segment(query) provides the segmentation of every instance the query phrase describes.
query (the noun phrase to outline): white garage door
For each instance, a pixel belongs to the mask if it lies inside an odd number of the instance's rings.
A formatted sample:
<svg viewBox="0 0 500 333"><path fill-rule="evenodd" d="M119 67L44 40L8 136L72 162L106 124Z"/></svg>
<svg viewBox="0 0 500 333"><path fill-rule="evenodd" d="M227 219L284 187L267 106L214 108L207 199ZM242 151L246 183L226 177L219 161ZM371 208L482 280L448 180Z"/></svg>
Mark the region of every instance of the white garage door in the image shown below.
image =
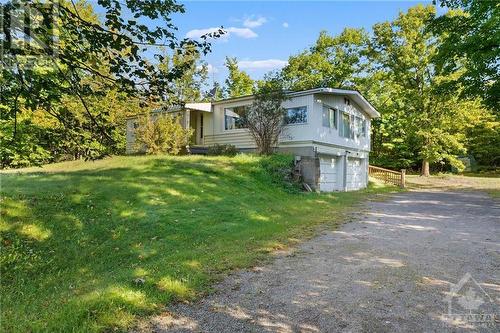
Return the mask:
<svg viewBox="0 0 500 333"><path fill-rule="evenodd" d="M320 156L320 191L327 192L331 192L340 189L341 183L339 182L340 172L340 166L341 160L339 157L327 155L322 155L324 156Z"/></svg>
<svg viewBox="0 0 500 333"><path fill-rule="evenodd" d="M366 187L366 180L367 182L366 171L365 160L357 158L348 157L346 181L347 185L347 190L356 190L361 189Z"/></svg>

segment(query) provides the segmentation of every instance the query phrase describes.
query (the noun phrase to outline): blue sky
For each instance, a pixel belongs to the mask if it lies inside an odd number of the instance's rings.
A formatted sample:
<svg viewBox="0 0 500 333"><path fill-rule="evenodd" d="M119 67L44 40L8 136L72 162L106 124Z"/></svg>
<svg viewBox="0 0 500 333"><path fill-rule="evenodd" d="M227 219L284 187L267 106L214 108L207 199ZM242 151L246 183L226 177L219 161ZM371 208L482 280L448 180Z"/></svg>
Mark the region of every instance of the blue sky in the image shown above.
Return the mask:
<svg viewBox="0 0 500 333"><path fill-rule="evenodd" d="M227 72L223 65L226 56L237 57L241 68L248 72L253 78L260 78L265 73L286 63L289 56L307 48L313 44L321 30L326 30L332 34L340 33L345 27L363 27L368 30L376 23L394 19L400 11L404 11L418 3L429 4L429 1L284 1L184 1L186 13L174 16L174 22L179 28L179 37L193 37L205 32L209 29L222 26L230 31L228 36L213 43L212 52L205 59L209 65L214 79L221 82L226 78Z"/></svg>

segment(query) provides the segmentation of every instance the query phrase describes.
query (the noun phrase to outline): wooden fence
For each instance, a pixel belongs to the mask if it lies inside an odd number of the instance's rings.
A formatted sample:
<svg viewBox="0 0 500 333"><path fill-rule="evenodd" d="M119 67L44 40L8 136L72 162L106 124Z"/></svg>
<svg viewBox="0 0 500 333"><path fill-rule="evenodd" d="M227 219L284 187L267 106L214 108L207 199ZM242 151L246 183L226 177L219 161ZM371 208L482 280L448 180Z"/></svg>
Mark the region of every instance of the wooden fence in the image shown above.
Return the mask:
<svg viewBox="0 0 500 333"><path fill-rule="evenodd" d="M387 169L370 165L369 166L369 176L383 181L389 183L399 186L403 189L405 186L405 171L403 168L400 172Z"/></svg>

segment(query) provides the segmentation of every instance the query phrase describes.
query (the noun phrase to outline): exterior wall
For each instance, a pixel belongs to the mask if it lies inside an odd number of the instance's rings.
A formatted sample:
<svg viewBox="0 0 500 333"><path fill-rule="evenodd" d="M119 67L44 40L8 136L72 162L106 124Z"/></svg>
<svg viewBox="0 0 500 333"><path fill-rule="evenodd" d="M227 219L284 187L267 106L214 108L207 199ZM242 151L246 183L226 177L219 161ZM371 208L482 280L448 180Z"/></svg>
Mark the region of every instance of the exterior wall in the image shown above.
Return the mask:
<svg viewBox="0 0 500 333"><path fill-rule="evenodd" d="M300 163L301 174L303 181L309 185L313 190L320 191L320 159L317 157L302 157L298 163Z"/></svg>
<svg viewBox="0 0 500 333"><path fill-rule="evenodd" d="M231 144L241 149L250 148L255 148L254 140L248 130L244 129L225 130L224 115L224 109L234 107L248 105L252 103L253 99L249 98L242 101L224 103L214 105L210 127L207 122L207 127L212 129L211 133L207 132L204 143L207 146L215 144ZM311 116L314 108L313 99L313 94L309 95L296 97L283 102L283 106L286 108L303 106L307 106L307 122L303 124L294 124L286 126L280 138L280 143L307 140L311 139L310 135L313 131L313 124Z"/></svg>
<svg viewBox="0 0 500 333"><path fill-rule="evenodd" d="M314 111L312 115L313 119L314 129L313 133L310 133L312 140L319 142L346 148L350 148L354 150L366 151L370 151L370 119L354 101L350 100L350 105L344 104L344 96L340 95L320 94L316 94L314 97ZM323 104L348 113L361 118L367 122L367 132L366 137L360 136L353 139L340 136L339 128L341 124L341 112L337 112L337 128L324 127L322 121Z"/></svg>
<svg viewBox="0 0 500 333"><path fill-rule="evenodd" d="M344 96L340 95L320 94L312 94L291 98L283 103L284 108L307 106L307 122L302 124L292 124L285 127L280 139L280 150L289 148L306 147L312 147L316 144L345 149L346 148L356 151L370 151L370 119L355 102L351 100L350 105L344 104ZM239 106L248 105L252 103L252 98L233 102L222 103L214 105L210 124L206 123L207 132L205 136L204 145L223 144L232 144L239 148L255 148L255 143L247 129L241 129L225 130L224 126L224 109ZM351 115L357 116L366 121L367 129L367 135L351 138L344 138L339 135L339 130L341 114L340 111L344 111ZM323 127L323 105L327 105L334 108L338 109L337 116L337 128Z"/></svg>
<svg viewBox="0 0 500 333"><path fill-rule="evenodd" d="M127 119L126 124L126 154L131 154L137 151L136 147L135 146L135 131L134 124L136 123L137 119L133 118L134 119Z"/></svg>

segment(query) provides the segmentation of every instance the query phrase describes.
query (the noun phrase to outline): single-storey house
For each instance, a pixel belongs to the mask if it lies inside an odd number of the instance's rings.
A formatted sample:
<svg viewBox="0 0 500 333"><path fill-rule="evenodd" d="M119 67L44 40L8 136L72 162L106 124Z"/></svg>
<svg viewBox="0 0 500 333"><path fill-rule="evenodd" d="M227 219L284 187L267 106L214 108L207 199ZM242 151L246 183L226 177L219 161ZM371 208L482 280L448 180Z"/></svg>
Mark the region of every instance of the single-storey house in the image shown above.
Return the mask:
<svg viewBox="0 0 500 333"><path fill-rule="evenodd" d="M287 93L288 99L282 103L287 112L285 119L286 126L280 138L277 150L294 154L304 181L314 189L327 192L356 190L366 187L368 182L368 161L370 149L370 131L371 119L379 117L379 113L375 109L358 91L327 88L314 89ZM184 127L191 127L194 131L190 148L194 151L202 151L211 145L220 144L230 144L235 146L241 151L252 151L256 148L253 138L240 120L240 116L253 101L255 96L245 96L207 103L187 103L181 108L173 108L166 111L181 114ZM130 118L127 122L127 153L135 153L134 134L137 118Z"/></svg>

